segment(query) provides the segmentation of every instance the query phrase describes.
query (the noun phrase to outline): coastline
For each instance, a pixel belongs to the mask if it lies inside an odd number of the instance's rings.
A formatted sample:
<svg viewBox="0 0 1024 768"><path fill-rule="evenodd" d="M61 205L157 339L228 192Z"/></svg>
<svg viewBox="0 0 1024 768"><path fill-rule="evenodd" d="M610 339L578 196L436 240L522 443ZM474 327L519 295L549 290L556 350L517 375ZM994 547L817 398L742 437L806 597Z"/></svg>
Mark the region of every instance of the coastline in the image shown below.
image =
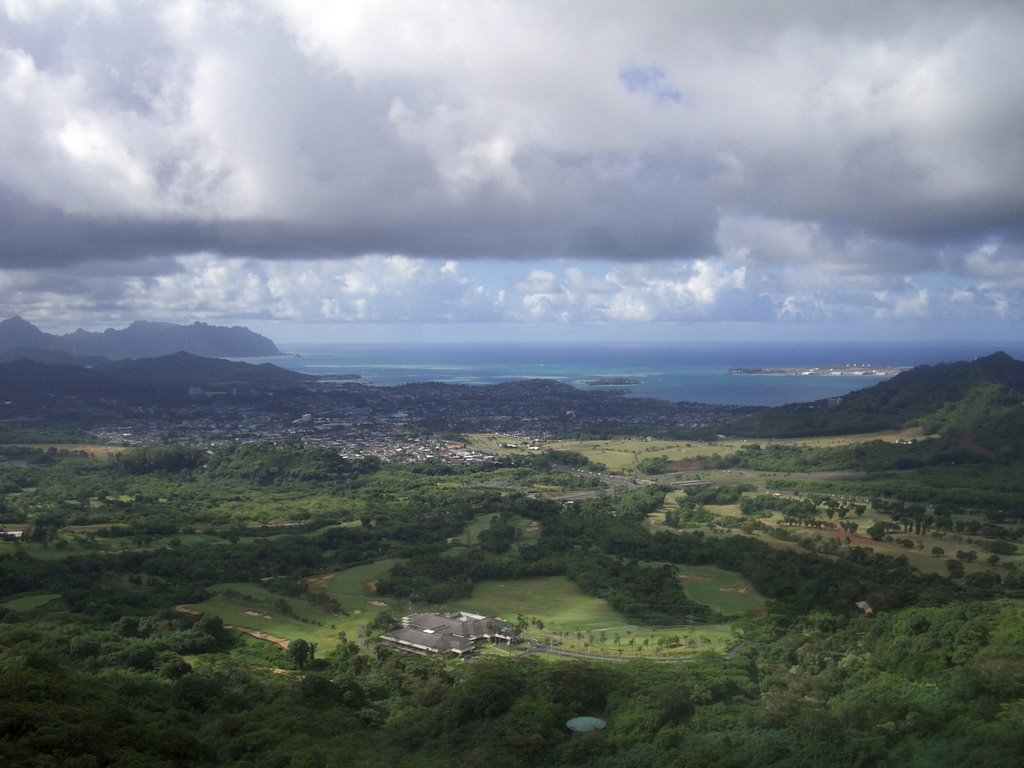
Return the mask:
<svg viewBox="0 0 1024 768"><path fill-rule="evenodd" d="M838 366L781 368L733 368L728 370L728 374L733 375L756 376L798 376L861 377L866 376L878 378L890 378L910 369L908 366L890 366L882 367L855 365Z"/></svg>

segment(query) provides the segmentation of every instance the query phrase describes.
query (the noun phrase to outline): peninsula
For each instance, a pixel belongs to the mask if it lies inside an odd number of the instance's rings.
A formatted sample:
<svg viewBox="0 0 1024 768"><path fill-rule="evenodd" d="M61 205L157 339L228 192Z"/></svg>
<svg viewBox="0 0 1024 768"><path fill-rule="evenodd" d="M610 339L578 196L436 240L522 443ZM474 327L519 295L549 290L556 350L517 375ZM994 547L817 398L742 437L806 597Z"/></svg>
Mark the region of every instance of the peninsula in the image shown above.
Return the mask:
<svg viewBox="0 0 1024 768"><path fill-rule="evenodd" d="M859 364L848 364L850 365L797 368L736 368L728 370L729 374L738 375L781 376L851 376L889 378L909 369L907 367L887 366L875 366Z"/></svg>

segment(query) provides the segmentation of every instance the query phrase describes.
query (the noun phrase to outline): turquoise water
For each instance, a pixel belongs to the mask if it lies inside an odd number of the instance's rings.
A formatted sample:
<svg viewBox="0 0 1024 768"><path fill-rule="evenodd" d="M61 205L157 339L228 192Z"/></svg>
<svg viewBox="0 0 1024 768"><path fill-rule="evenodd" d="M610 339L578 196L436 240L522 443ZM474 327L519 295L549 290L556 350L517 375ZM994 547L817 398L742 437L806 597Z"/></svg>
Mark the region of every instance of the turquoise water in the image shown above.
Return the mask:
<svg viewBox="0 0 1024 768"><path fill-rule="evenodd" d="M878 366L909 366L968 359L1002 350L1020 359L1024 347L982 343L947 345L895 344L690 344L670 345L618 344L614 345L518 344L387 344L281 345L287 356L264 359L289 369L322 376L359 375L362 383L388 386L427 381L477 385L533 378L553 379L588 390L602 390L607 388L587 386L586 381L607 377L624 377L640 383L628 387L629 395L679 401L745 405L777 405L836 396L882 381L879 377L760 376L728 374L732 368L798 368L862 364Z"/></svg>

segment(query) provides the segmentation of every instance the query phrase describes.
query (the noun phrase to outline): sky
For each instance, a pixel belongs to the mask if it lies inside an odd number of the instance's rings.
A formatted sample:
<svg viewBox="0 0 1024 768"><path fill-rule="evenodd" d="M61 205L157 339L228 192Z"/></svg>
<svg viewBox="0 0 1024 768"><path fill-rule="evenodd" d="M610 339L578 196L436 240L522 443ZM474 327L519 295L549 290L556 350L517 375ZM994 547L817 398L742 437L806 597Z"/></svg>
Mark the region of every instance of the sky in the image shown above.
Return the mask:
<svg viewBox="0 0 1024 768"><path fill-rule="evenodd" d="M137 319L249 326L280 342L494 340L628 341L1024 339L1024 73L1019 62L1024 6L1019 0L644 0L394 0L160 0L0 0L0 316L20 315L50 333L124 326Z"/></svg>

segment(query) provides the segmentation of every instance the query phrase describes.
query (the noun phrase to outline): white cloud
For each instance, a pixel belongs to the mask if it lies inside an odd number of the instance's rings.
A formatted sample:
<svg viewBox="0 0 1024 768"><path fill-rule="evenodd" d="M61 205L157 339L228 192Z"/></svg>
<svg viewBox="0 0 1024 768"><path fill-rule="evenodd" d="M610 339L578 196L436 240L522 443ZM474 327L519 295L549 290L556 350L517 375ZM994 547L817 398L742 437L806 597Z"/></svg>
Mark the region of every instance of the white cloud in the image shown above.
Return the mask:
<svg viewBox="0 0 1024 768"><path fill-rule="evenodd" d="M731 267L724 263L701 260L691 264L653 263L615 266L600 276L590 276L579 268L567 268L561 276L545 270L535 270L515 287L523 293L522 303L526 317L533 320L552 319L582 321L640 322L658 320L702 319L717 316L723 298L745 290L745 267Z"/></svg>
<svg viewBox="0 0 1024 768"><path fill-rule="evenodd" d="M878 292L875 297L882 305L873 312L876 320L900 320L929 317L931 310L931 297L928 290L921 288L914 293L899 295L893 295L887 292Z"/></svg>
<svg viewBox="0 0 1024 768"><path fill-rule="evenodd" d="M641 11L625 2L396 2L307 0L5 2L0 7L0 263L8 269L0 305L41 317L163 315L375 322L506 319L628 323L772 317L804 322L872 316L892 322L956 312L1014 319L1024 290L1024 152L1024 80L1017 76L1016 43L1024 33L1024 5L995 0L857 4L651 0ZM105 285L85 272L100 263L110 276ZM496 280L498 258L513 274Z"/></svg>

